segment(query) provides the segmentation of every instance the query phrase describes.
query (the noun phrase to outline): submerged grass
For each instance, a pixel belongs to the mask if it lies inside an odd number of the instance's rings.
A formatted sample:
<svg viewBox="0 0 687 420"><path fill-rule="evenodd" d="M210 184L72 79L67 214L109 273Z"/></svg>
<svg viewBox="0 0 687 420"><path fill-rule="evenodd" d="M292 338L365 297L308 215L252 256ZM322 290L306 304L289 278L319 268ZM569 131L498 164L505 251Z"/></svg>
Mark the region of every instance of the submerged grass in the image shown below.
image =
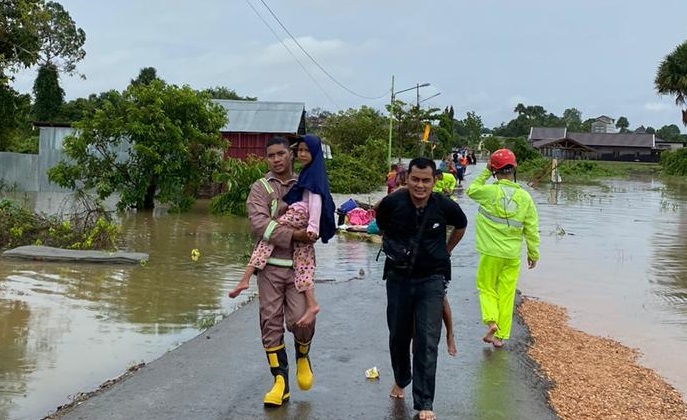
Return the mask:
<svg viewBox="0 0 687 420"><path fill-rule="evenodd" d="M624 179L652 177L661 175L662 169L659 163L598 161L579 160L560 161L558 168L563 183L589 185L600 184L605 179ZM551 182L551 159L538 158L523 163L518 169L518 175L532 184Z"/></svg>

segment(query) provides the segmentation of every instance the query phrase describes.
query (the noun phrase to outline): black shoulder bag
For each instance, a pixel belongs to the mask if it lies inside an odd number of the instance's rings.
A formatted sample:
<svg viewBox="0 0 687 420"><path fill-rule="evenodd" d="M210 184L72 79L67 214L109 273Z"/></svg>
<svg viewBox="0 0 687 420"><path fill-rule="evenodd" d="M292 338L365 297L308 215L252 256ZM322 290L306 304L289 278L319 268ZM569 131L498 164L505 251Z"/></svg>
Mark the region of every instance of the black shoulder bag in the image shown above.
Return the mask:
<svg viewBox="0 0 687 420"><path fill-rule="evenodd" d="M416 261L418 247L426 224L429 202L425 210L421 224L416 234L409 243L390 238L384 234L382 238L382 244L376 258L377 261L382 251L392 263L395 269L407 270L410 273Z"/></svg>

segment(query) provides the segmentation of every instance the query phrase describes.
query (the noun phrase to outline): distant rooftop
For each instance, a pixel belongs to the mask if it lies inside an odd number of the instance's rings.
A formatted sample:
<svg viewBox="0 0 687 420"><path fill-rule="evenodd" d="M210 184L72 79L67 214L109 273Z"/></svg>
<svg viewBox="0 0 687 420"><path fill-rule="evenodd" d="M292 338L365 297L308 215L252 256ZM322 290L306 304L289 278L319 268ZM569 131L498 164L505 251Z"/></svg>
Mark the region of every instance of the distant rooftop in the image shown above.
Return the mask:
<svg viewBox="0 0 687 420"><path fill-rule="evenodd" d="M222 106L226 109L229 122L219 131L224 132L277 133L281 134L297 133L305 110L305 103L299 102L275 102L231 100L213 100L212 101Z"/></svg>
<svg viewBox="0 0 687 420"><path fill-rule="evenodd" d="M664 142L664 140L652 134L631 132L627 133L590 133L570 132L565 128L531 127L529 139L532 143L540 147L541 145L548 144L550 140L568 139L573 140L583 145L591 147L613 146L620 147L642 147L655 148L657 142Z"/></svg>

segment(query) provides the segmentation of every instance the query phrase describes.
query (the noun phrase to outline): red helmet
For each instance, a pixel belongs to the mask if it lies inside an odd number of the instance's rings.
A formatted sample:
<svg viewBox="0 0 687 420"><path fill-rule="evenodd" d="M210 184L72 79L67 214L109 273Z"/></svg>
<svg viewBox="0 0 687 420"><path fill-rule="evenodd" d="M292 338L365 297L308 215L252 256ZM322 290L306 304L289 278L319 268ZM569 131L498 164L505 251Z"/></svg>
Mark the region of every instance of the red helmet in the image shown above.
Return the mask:
<svg viewBox="0 0 687 420"><path fill-rule="evenodd" d="M513 166L513 169L517 167L516 157L514 153L508 149L504 148L496 150L491 156L490 159L490 165L493 170L499 170L509 165Z"/></svg>

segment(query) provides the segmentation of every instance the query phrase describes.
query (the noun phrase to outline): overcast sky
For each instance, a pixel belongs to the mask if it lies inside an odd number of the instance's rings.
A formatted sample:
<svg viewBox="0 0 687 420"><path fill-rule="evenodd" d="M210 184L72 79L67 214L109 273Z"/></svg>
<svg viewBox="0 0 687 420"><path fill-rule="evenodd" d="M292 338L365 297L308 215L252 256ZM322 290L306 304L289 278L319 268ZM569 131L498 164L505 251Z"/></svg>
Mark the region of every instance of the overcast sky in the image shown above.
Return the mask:
<svg viewBox="0 0 687 420"><path fill-rule="evenodd" d="M687 0L636 1L608 0L491 0L412 0L264 0L309 54L340 83L363 97L383 97L371 100L356 96L336 85L304 55L268 12L260 0L59 0L79 26L85 30L87 56L77 67L88 79L63 76L61 82L68 100L111 89L123 90L142 67L155 66L161 79L199 89L219 85L234 89L239 95L256 96L261 100L304 102L307 110L318 107L332 111L367 105L381 110L389 100L392 74L396 77L395 91L430 82L431 86L420 89L421 100L441 92L438 96L423 102L422 106L453 106L459 119L472 109L481 116L486 127L493 127L514 118L513 108L519 101L527 105L539 105L560 116L565 108L577 107L585 119L603 114L613 117L627 116L632 129L642 124L659 128L665 124L679 124L680 114L671 97L657 97L653 86L654 74L662 58L687 38ZM29 93L35 76L35 68L18 74L14 88ZM398 95L399 100L416 101L415 89ZM252 4L276 32L278 39L248 5ZM307 74L279 41L283 41L307 70Z"/></svg>

